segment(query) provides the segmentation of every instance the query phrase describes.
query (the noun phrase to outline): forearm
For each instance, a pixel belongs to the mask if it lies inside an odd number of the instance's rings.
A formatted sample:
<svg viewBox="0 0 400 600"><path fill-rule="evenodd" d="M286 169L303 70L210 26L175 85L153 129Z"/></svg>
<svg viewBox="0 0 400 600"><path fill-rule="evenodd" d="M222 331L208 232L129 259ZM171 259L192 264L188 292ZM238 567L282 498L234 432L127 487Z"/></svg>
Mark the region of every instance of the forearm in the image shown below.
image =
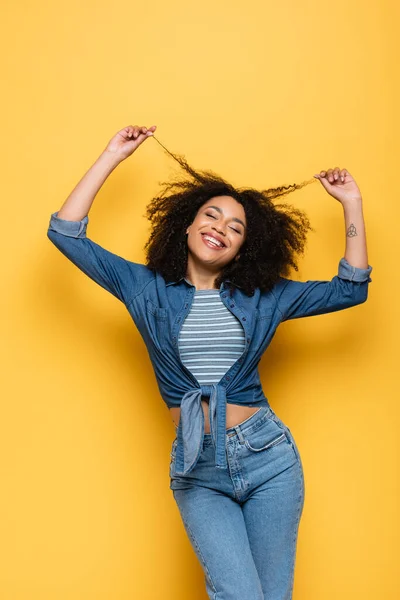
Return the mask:
<svg viewBox="0 0 400 600"><path fill-rule="evenodd" d="M364 269L368 268L368 262L365 225L363 214L362 199L354 199L344 204L343 207L345 222L346 240L344 257L350 265Z"/></svg>
<svg viewBox="0 0 400 600"><path fill-rule="evenodd" d="M98 192L107 178L115 168L122 161L116 158L114 154L107 151L104 151L95 162L78 183L66 200L58 212L57 217L63 219L73 221L79 221L87 215Z"/></svg>

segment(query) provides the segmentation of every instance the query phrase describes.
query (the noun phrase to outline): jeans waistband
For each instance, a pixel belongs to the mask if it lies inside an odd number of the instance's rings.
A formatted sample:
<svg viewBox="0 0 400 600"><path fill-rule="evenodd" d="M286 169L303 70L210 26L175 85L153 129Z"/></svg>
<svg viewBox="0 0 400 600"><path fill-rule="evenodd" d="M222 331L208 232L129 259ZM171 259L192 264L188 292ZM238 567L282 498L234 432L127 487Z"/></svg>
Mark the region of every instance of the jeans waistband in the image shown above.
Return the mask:
<svg viewBox="0 0 400 600"><path fill-rule="evenodd" d="M238 426L242 431L247 431L247 429L250 429L249 434L253 428L253 424L257 423L267 412L267 419L273 412L270 406L266 406L264 405L246 419L240 423L236 425L226 429L226 436L230 437L237 434L237 430ZM211 440L211 432L209 433L204 433L204 440ZM174 424L176 434L178 430L178 425Z"/></svg>
<svg viewBox="0 0 400 600"><path fill-rule="evenodd" d="M270 406L263 406L260 408L246 419L240 423L231 427L226 429L226 435L229 439L235 436L239 437L238 434L239 429L242 433L246 432L248 434L257 429L270 417L273 412ZM212 445L212 433L204 433L204 445Z"/></svg>

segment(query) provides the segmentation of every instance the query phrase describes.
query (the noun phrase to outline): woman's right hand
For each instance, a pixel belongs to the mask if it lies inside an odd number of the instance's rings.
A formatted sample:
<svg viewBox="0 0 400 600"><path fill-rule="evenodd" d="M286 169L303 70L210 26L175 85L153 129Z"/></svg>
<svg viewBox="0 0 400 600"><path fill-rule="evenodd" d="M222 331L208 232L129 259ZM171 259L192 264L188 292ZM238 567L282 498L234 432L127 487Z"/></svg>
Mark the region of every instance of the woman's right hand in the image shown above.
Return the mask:
<svg viewBox="0 0 400 600"><path fill-rule="evenodd" d="M151 136L156 129L155 125L148 128L144 126L134 126L130 125L120 130L109 142L104 151L113 154L122 161L132 154L144 140Z"/></svg>

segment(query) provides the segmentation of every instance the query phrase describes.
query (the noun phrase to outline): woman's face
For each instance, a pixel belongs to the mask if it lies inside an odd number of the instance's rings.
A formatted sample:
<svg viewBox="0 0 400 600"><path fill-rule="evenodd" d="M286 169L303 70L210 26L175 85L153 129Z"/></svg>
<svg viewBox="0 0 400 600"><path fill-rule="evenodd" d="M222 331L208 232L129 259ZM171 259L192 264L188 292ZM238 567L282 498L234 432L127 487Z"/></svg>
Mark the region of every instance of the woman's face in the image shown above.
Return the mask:
<svg viewBox="0 0 400 600"><path fill-rule="evenodd" d="M187 240L189 252L195 260L203 264L212 266L213 270L221 269L238 255L240 248L246 239L246 216L243 206L233 198L229 196L217 196L210 199L200 207L193 222L187 229ZM213 243L212 238L218 241Z"/></svg>

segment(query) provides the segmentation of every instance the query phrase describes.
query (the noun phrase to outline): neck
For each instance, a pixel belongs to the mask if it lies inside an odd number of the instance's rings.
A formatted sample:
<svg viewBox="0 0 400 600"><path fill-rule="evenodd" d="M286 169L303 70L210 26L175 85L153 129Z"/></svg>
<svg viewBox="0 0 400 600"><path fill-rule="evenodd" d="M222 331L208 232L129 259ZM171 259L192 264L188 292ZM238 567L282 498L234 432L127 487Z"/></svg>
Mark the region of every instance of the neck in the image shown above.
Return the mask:
<svg viewBox="0 0 400 600"><path fill-rule="evenodd" d="M204 267L204 265L196 264L196 263L189 254L186 272L186 279L192 283L197 289L220 289L215 286L215 280L221 272L219 271L213 271L212 269Z"/></svg>

